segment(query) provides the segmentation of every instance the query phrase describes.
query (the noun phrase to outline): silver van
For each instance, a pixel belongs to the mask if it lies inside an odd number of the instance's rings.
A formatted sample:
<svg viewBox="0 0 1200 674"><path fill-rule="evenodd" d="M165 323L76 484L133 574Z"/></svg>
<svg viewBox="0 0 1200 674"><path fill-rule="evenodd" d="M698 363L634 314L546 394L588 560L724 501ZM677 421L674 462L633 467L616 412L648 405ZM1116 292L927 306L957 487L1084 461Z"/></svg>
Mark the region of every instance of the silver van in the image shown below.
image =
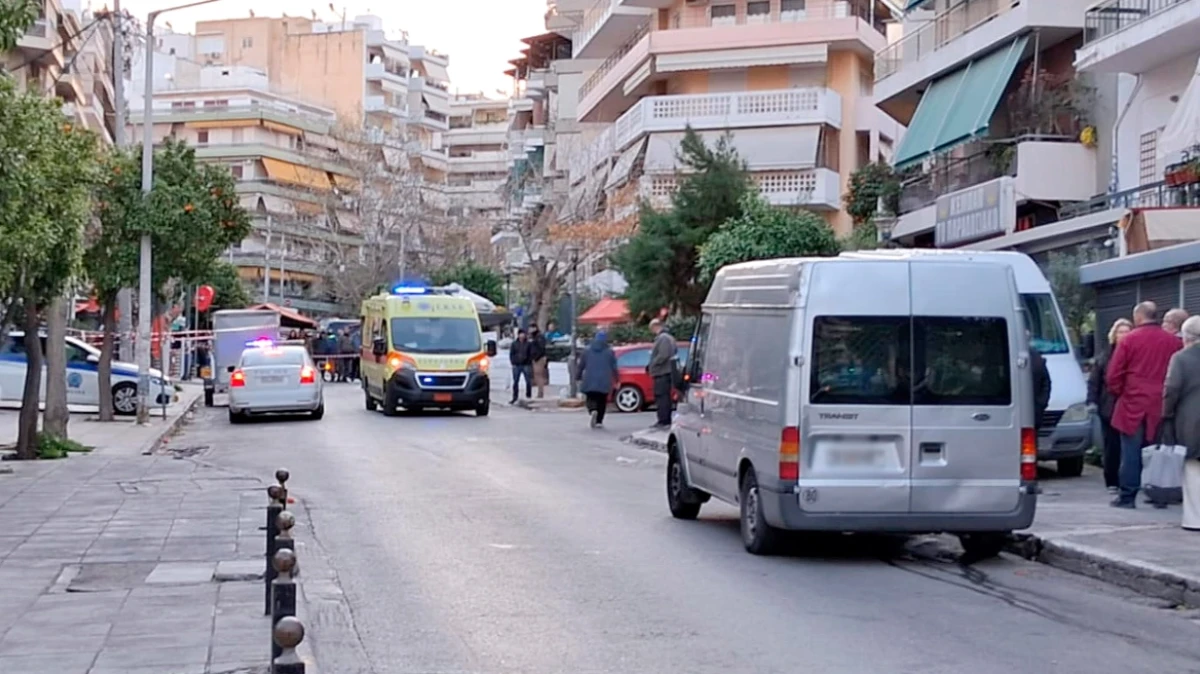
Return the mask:
<svg viewBox="0 0 1200 674"><path fill-rule="evenodd" d="M688 385L668 441L667 493L674 517L693 520L710 496L740 506L743 545L754 554L769 554L778 542L781 529L905 533L948 532L959 535L967 552L980 557L998 553L1008 532L1030 526L1036 509L1036 438L1026 326L1012 270L1008 265L948 259L877 259L819 258L770 260L729 266L719 271L706 300L685 371Z"/></svg>

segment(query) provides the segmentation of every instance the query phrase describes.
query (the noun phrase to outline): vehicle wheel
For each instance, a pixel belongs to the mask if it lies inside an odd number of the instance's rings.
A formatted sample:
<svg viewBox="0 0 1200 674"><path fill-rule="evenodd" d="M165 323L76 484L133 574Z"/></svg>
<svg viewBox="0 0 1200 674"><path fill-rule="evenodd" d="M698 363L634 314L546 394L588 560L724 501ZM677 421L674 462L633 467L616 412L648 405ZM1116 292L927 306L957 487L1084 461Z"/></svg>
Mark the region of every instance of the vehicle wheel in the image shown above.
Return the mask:
<svg viewBox="0 0 1200 674"><path fill-rule="evenodd" d="M693 520L697 518L702 504L698 492L687 485L681 463L676 452L672 451L669 457L667 468L667 494L669 509L674 518L686 520Z"/></svg>
<svg viewBox="0 0 1200 674"><path fill-rule="evenodd" d="M481 417L485 417L489 415L490 411L490 399L489 399L478 405L475 410L476 416Z"/></svg>
<svg viewBox="0 0 1200 674"><path fill-rule="evenodd" d="M325 411L323 401L317 409L313 411L310 415L310 419L315 421L323 418Z"/></svg>
<svg viewBox="0 0 1200 674"><path fill-rule="evenodd" d="M244 423L246 420L246 416L242 413L236 412L230 409L228 413L229 422L236 425Z"/></svg>
<svg viewBox="0 0 1200 674"><path fill-rule="evenodd" d="M132 416L137 413L138 397L137 385L131 382L123 382L113 386L113 406L115 414L121 416Z"/></svg>
<svg viewBox="0 0 1200 674"><path fill-rule="evenodd" d="M619 388L614 397L614 401L616 409L623 413L633 413L642 411L644 404L644 397L642 392L636 386L630 385L624 385Z"/></svg>
<svg viewBox="0 0 1200 674"><path fill-rule="evenodd" d="M959 536L960 542L964 550L964 560L970 562L993 558L998 556L1003 550L1008 539L1008 534L1000 532L963 534Z"/></svg>
<svg viewBox="0 0 1200 674"><path fill-rule="evenodd" d="M378 402L373 397L365 385L364 386L364 399L365 409L370 412L376 411L378 407Z"/></svg>
<svg viewBox="0 0 1200 674"><path fill-rule="evenodd" d="M1057 467L1057 472L1060 477L1077 477L1082 474L1085 464L1085 458L1081 456L1064 459L1058 459L1056 463Z"/></svg>
<svg viewBox="0 0 1200 674"><path fill-rule="evenodd" d="M745 549L753 555L771 555L777 550L781 533L766 522L763 512L760 489L754 471L750 469L742 479L740 491L740 527Z"/></svg>
<svg viewBox="0 0 1200 674"><path fill-rule="evenodd" d="M399 402L398 398L389 387L385 385L386 389L383 404L383 412L385 416L394 417L399 415L399 409L398 411Z"/></svg>
<svg viewBox="0 0 1200 674"><path fill-rule="evenodd" d="M210 390L206 390L204 393L204 406L210 408L214 406L214 391Z"/></svg>

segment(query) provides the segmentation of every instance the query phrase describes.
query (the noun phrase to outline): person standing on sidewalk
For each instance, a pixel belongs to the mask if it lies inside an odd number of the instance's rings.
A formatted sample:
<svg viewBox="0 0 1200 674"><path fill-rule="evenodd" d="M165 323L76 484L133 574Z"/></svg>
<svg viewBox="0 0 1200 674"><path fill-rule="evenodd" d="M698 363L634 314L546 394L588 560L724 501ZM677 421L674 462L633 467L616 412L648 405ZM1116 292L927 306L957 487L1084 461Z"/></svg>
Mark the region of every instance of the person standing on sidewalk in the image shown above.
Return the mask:
<svg viewBox="0 0 1200 674"><path fill-rule="evenodd" d="M580 389L585 395L592 428L602 428L610 394L615 389L618 379L618 368L616 356L611 347L607 344L606 333L599 330L582 354L578 371L578 378L581 383Z"/></svg>
<svg viewBox="0 0 1200 674"><path fill-rule="evenodd" d="M1182 517L1181 524L1185 530L1200 531L1200 347L1200 317L1190 317L1181 326L1181 335L1184 347L1171 358L1164 387L1163 406L1163 428L1164 444L1179 445L1186 447L1186 459L1184 464Z"/></svg>
<svg viewBox="0 0 1200 674"><path fill-rule="evenodd" d="M517 339L511 343L509 356L513 374L513 392L510 404L516 404L519 400L520 381L524 378L526 398L532 398L532 384L531 380L532 360L532 347L525 329L520 329L517 335Z"/></svg>
<svg viewBox="0 0 1200 674"><path fill-rule="evenodd" d="M1152 302L1143 302L1136 306L1133 313L1134 328L1118 345L1109 364L1106 381L1109 392L1117 398L1111 425L1121 434L1121 458L1119 476L1119 495L1110 505L1120 508L1136 508L1136 497L1141 487L1142 459L1142 447L1154 442L1159 430L1163 407L1163 390L1170 358L1183 346L1180 341L1162 328L1158 321L1157 306Z"/></svg>
<svg viewBox="0 0 1200 674"><path fill-rule="evenodd" d="M1102 451L1102 462L1106 489L1112 494L1117 494L1119 487L1119 470L1121 454L1120 434L1112 426L1112 419L1117 399L1107 388L1105 378L1113 353L1118 345L1133 328L1132 322L1124 318L1119 318L1112 325L1108 334L1109 348L1097 358L1090 374L1088 388L1088 403L1095 408L1100 423L1103 446Z"/></svg>
<svg viewBox="0 0 1200 674"><path fill-rule="evenodd" d="M671 426L674 383L677 366L677 347L674 337L668 332L660 319L653 319L650 323L650 328L655 337L647 370L653 381L653 391L657 416L655 427L665 429Z"/></svg>
<svg viewBox="0 0 1200 674"><path fill-rule="evenodd" d="M534 326L530 330L531 357L533 372L533 381L537 391L537 399L543 399L545 388L548 383L547 340L538 327Z"/></svg>

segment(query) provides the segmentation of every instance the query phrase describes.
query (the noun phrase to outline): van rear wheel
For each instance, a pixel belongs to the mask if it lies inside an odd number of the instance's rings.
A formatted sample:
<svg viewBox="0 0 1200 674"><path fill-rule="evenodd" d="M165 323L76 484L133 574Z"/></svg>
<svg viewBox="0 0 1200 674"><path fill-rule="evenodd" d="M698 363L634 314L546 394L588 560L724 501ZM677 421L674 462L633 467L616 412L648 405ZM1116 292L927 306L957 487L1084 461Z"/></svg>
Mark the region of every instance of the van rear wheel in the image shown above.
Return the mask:
<svg viewBox="0 0 1200 674"><path fill-rule="evenodd" d="M673 518L685 520L693 520L697 518L703 501L698 492L687 485L682 466L676 451L670 453L667 469L667 495L669 508Z"/></svg>
<svg viewBox="0 0 1200 674"><path fill-rule="evenodd" d="M1077 477L1082 474L1085 464L1085 458L1082 456L1069 458L1059 459L1056 462L1057 473L1061 477Z"/></svg>
<svg viewBox="0 0 1200 674"><path fill-rule="evenodd" d="M763 512L762 497L755 473L752 468L742 477L739 502L740 508L740 527L745 549L753 555L773 555L778 549L781 536L781 532L766 522Z"/></svg>
<svg viewBox="0 0 1200 674"><path fill-rule="evenodd" d="M1008 534L1004 532L986 532L978 533L963 534L959 536L961 544L964 550L963 562L970 563L996 557L1003 551L1008 539Z"/></svg>

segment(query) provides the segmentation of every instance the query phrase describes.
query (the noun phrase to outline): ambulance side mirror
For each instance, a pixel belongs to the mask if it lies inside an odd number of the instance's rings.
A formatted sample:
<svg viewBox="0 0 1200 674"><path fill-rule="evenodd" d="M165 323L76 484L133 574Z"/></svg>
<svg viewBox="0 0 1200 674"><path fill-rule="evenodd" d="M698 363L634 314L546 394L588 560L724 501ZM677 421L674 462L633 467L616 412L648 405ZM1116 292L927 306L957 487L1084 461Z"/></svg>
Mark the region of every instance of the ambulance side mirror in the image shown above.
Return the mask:
<svg viewBox="0 0 1200 674"><path fill-rule="evenodd" d="M489 357L494 357L498 354L497 342L494 340L488 340L486 346L486 352Z"/></svg>

